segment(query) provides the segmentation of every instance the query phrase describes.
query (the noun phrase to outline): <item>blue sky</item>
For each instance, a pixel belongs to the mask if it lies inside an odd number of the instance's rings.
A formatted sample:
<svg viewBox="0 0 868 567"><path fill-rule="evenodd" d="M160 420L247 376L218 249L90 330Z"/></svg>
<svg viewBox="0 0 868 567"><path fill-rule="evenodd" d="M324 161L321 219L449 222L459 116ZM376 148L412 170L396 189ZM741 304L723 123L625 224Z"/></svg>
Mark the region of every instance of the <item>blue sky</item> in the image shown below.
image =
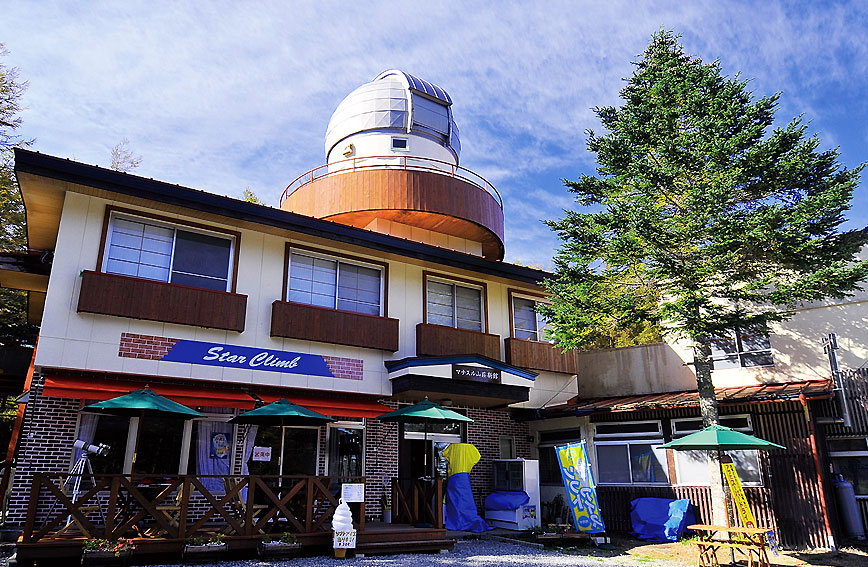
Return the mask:
<svg viewBox="0 0 868 567"><path fill-rule="evenodd" d="M22 136L35 139L34 150L106 167L112 146L125 137L143 160L135 174L236 197L249 185L266 203L276 206L282 190L296 176L324 162L323 137L332 111L349 92L388 68L398 68L442 86L451 94L462 140L461 164L493 181L505 199L506 259L548 267L558 240L538 219L558 217L573 201L560 181L594 171L594 157L586 149L586 129L600 130L592 107L619 104L618 93L653 33L662 27L680 32L686 50L708 61L719 59L725 72L752 79L751 88L757 96L782 91L778 125L801 113L826 148L840 146L843 164L852 168L868 158L868 5L858 2L544 2L531 3L435 2L105 2L9 2L3 6L0 39L10 52L3 64L16 67L30 85L24 97ZM848 227L868 225L868 185L864 180L856 195Z"/></svg>

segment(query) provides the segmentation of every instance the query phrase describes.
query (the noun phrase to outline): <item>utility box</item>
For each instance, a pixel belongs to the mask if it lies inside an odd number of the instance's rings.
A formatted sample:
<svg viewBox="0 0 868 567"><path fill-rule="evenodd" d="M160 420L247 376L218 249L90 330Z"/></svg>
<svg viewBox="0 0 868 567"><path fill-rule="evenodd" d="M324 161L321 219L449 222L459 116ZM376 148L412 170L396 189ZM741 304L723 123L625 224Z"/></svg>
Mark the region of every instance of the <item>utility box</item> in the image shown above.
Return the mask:
<svg viewBox="0 0 868 567"><path fill-rule="evenodd" d="M491 526L521 531L540 526L540 514L539 465L537 460L515 459L499 459L493 461L494 481L494 492L485 499L485 519Z"/></svg>

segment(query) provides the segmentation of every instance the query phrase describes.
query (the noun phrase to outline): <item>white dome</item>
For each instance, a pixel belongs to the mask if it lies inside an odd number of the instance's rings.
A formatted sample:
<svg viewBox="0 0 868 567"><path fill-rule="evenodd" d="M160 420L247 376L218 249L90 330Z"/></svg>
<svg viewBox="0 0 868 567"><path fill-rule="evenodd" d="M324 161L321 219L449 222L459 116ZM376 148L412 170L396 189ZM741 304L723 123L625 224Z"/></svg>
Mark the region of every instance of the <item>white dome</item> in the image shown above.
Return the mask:
<svg viewBox="0 0 868 567"><path fill-rule="evenodd" d="M340 103L330 119L326 134L325 149L327 161L331 150L346 138L358 133L375 131L421 135L437 142L453 154L457 164L460 152L458 129L453 119L451 109L452 100L446 91L430 83L398 70L389 70L380 74L372 81L357 88Z"/></svg>

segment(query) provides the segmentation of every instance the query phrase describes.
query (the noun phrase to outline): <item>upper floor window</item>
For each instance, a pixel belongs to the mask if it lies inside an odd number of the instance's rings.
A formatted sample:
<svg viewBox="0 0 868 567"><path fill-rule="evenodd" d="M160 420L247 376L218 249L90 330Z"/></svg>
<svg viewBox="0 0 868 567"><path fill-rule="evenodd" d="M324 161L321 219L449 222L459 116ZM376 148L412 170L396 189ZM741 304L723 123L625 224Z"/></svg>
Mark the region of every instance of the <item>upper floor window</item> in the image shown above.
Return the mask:
<svg viewBox="0 0 868 567"><path fill-rule="evenodd" d="M409 151L409 141L407 138L393 137L391 139L391 146L392 150L401 151Z"/></svg>
<svg viewBox="0 0 868 567"><path fill-rule="evenodd" d="M323 256L293 251L290 256L288 291L288 301L379 316L382 312L383 282L382 269L378 267L366 266Z"/></svg>
<svg viewBox="0 0 868 567"><path fill-rule="evenodd" d="M481 288L443 281L428 279L427 284L427 323L448 326L457 328L482 332L484 328L482 300L483 296Z"/></svg>
<svg viewBox="0 0 868 567"><path fill-rule="evenodd" d="M107 252L104 261L104 272L125 275L213 290L226 291L230 288L232 258L234 243L234 238L179 227L154 221L117 215L112 215L108 232Z"/></svg>
<svg viewBox="0 0 868 567"><path fill-rule="evenodd" d="M514 296L512 300L514 337L520 339L529 339L535 341L546 341L545 333L548 323L545 317L536 311L536 307L539 302L530 299Z"/></svg>
<svg viewBox="0 0 868 567"><path fill-rule="evenodd" d="M773 366L774 362L771 351L770 339L767 334L753 332L746 329L739 329L716 337L712 337L708 341L711 351L715 369L766 366Z"/></svg>

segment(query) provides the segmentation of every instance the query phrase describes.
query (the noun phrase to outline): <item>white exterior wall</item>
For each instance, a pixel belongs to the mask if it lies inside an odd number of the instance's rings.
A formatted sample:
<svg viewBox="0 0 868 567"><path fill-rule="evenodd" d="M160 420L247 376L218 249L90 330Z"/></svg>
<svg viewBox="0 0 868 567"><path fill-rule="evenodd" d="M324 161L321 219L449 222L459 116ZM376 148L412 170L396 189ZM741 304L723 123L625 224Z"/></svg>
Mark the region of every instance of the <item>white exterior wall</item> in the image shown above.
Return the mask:
<svg viewBox="0 0 868 567"><path fill-rule="evenodd" d="M65 199L36 359L37 366L154 376L185 378L349 392L388 396L392 391L383 361L415 356L416 324L422 322L424 302L423 270L447 278L451 276L486 284L487 298L485 309L490 333L500 335L501 359L503 355L503 339L509 335L508 289L516 283L493 281L481 275L450 271L447 266L431 265L425 266L388 259L388 316L399 320L399 350L395 353L326 343L270 337L272 301L282 298L286 242L312 246L324 253L347 251L227 225L211 225L241 232L236 292L248 296L245 330L241 333L190 326L76 312L81 282L80 271L97 269L98 253L105 217L105 206L115 204L130 211L138 208L126 204L68 191ZM363 380L314 377L285 373L118 357L120 336L123 332L340 357L364 360ZM562 401L576 394L573 376L542 372L531 391L531 400L540 403ZM201 224L202 220L159 212L161 216L176 218L181 226L188 221ZM384 261L382 256L353 254L354 258ZM141 209L145 215L153 210Z"/></svg>
<svg viewBox="0 0 868 567"><path fill-rule="evenodd" d="M729 387L798 381L826 379L831 377L828 360L822 348L822 339L833 331L837 334L839 343L838 357L841 368L858 368L868 365L868 294L863 290L852 297L838 302L828 301L813 304L797 310L792 318L787 321L773 325L770 337L774 366L768 367L719 369L713 372L712 377L716 387ZM633 347L579 353L579 389L582 397L618 396L690 390L696 390L695 375L692 365L692 352L685 340Z"/></svg>
<svg viewBox="0 0 868 567"><path fill-rule="evenodd" d="M433 159L456 165L457 160L451 151L446 148L440 143L429 138L415 134L392 130L385 132L364 132L352 135L339 142L330 152L327 161L330 164L347 159L374 156L394 156L398 157L413 156ZM408 138L408 150L393 150L391 146L392 137ZM348 156L343 155L346 147L350 144L354 145L354 152Z"/></svg>

